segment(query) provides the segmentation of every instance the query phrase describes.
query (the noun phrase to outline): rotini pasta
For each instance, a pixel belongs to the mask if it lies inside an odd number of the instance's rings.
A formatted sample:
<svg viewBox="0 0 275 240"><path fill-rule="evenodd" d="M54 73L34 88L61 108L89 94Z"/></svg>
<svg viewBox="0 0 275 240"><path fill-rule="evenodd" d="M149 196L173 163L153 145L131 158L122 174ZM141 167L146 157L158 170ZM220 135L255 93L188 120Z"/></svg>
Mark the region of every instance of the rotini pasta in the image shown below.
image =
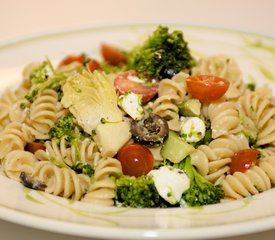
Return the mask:
<svg viewBox="0 0 275 240"><path fill-rule="evenodd" d="M13 122L9 124L8 124L5 129L1 134L0 139L0 156L1 158L5 157L8 153L14 150L24 150L24 146L25 146L27 142L32 142L34 139L33 130L27 125L23 123L23 124L17 122Z"/></svg>
<svg viewBox="0 0 275 240"><path fill-rule="evenodd" d="M257 146L269 144L274 145L275 143L275 129L274 125L275 121L274 118L275 112L275 108L271 104L269 99L263 97L257 93L247 90L244 95L240 97L238 101L239 107L239 111L246 116L251 119L255 126L257 130L257 137L256 142Z"/></svg>
<svg viewBox="0 0 275 240"><path fill-rule="evenodd" d="M230 135L221 137L214 140L209 143L209 145L202 145L197 148L191 155L191 160L193 165L196 166L201 175L205 176L206 179L216 184L220 183L229 171L230 169L228 165L231 161L231 157L240 150L249 148L248 142L244 135L241 134L237 135Z"/></svg>
<svg viewBox="0 0 275 240"><path fill-rule="evenodd" d="M257 151L258 149L263 157L274 156L275 154L275 147L273 146L267 146L264 148L257 148Z"/></svg>
<svg viewBox="0 0 275 240"><path fill-rule="evenodd" d="M3 160L3 163L2 168L4 172L8 177L17 181L20 181L19 177L22 171L28 174L32 174L35 166L38 162L34 155L32 153L22 150L15 150L10 152L6 155L4 162Z"/></svg>
<svg viewBox="0 0 275 240"><path fill-rule="evenodd" d="M81 201L105 205L114 205L114 203L113 199L115 196L115 186L116 188L114 181L109 177L114 176L118 176L122 174L122 171L121 166L119 161L113 158L112 158L106 157L108 158L104 158L100 159L95 168L95 172L91 186L88 192Z"/></svg>
<svg viewBox="0 0 275 240"><path fill-rule="evenodd" d="M71 166L78 162L83 163L87 163L93 165L95 161L96 163L98 160L98 151L95 145L95 143L88 139L87 138L83 140L83 141L79 143L79 149L76 149L75 145L70 146L68 142L63 138L62 138L59 145L55 140L49 141L48 140L45 144L46 150L39 150L35 152L35 156L40 160L45 161L51 161L51 160L62 165L65 163L66 165Z"/></svg>
<svg viewBox="0 0 275 240"><path fill-rule="evenodd" d="M161 81L159 88L158 98L157 98L152 107L153 111L153 113L157 114L162 117L164 117L167 121L170 129L175 131L179 131L180 127L179 116L178 112L179 110L177 104L182 103L186 96L186 91L185 80L188 76L188 75L184 73L180 73L176 75L170 80L171 79L165 79Z"/></svg>
<svg viewBox="0 0 275 240"><path fill-rule="evenodd" d="M244 173L240 172L236 172L232 175L227 175L222 184L226 196L232 198L238 199L244 197L254 195L267 190L271 188L271 184L275 183L275 157L268 157L266 158L260 159L259 164L255 166L253 166Z"/></svg>
<svg viewBox="0 0 275 240"><path fill-rule="evenodd" d="M0 133L10 122L9 116L10 108L9 104L5 103L0 101L0 110L1 108L0 117Z"/></svg>
<svg viewBox="0 0 275 240"><path fill-rule="evenodd" d="M11 105L17 101L18 99L18 97L15 91L13 91L10 89L6 89L2 95L1 99L2 101L3 102L9 105Z"/></svg>
<svg viewBox="0 0 275 240"><path fill-rule="evenodd" d="M27 89L24 87L19 87L18 89L14 91L10 89L5 90L5 91L0 100L0 107L1 111L0 116L0 131L5 128L8 124L15 121L19 122L23 122L26 118L27 112L27 107L25 110L25 105L26 101L27 100L23 99L24 95L27 93Z"/></svg>
<svg viewBox="0 0 275 240"><path fill-rule="evenodd" d="M237 134L241 132L242 131L242 127L240 123L240 120L238 111L236 105L237 104L233 102L224 101L220 101L216 102L212 102L208 104L204 104L202 110L203 116L210 120L211 124L212 133L212 137L215 138L225 135L232 134Z"/></svg>
<svg viewBox="0 0 275 240"><path fill-rule="evenodd" d="M45 89L41 94L33 103L30 108L30 118L32 127L35 129L37 133L36 138L41 139L48 139L49 137L48 133L50 129L54 124L57 120L57 103L58 99L57 98L57 93L53 90L49 89Z"/></svg>
<svg viewBox="0 0 275 240"><path fill-rule="evenodd" d="M47 187L46 186L45 192L50 193L54 195L61 196L65 198L71 198L75 200L79 200L86 193L89 188L90 184L90 178L86 175L82 174L78 174L74 171L68 168L60 168L48 161L39 161L35 166L32 173L32 177L36 178L45 183Z"/></svg>
<svg viewBox="0 0 275 240"><path fill-rule="evenodd" d="M26 106L28 106L28 102L24 99L23 99L16 101L11 107L9 113L9 118L11 122L17 122L21 123L26 122L26 123L28 122L27 118L28 119L29 108Z"/></svg>

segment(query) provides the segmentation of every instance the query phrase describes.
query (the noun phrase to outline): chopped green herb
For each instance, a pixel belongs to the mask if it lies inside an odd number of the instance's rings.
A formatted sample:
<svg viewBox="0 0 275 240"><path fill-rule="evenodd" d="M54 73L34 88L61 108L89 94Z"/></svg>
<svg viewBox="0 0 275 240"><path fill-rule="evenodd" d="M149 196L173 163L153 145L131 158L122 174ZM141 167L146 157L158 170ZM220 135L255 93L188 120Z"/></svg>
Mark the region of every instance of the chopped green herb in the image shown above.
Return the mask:
<svg viewBox="0 0 275 240"><path fill-rule="evenodd" d="M94 168L90 165L88 164L84 164L80 162L78 162L74 164L71 168L76 172L79 174L81 174L81 173L89 176L89 177L93 176L94 172Z"/></svg>
<svg viewBox="0 0 275 240"><path fill-rule="evenodd" d="M256 84L254 83L249 83L248 82L247 87L250 91L255 91L256 87Z"/></svg>
<svg viewBox="0 0 275 240"><path fill-rule="evenodd" d="M54 70L54 69L51 63L47 58L41 65L32 71L30 75L30 79L32 84L36 84L41 83L45 81L53 74Z"/></svg>
<svg viewBox="0 0 275 240"><path fill-rule="evenodd" d="M27 103L21 103L20 106L20 107L23 111L27 106Z"/></svg>

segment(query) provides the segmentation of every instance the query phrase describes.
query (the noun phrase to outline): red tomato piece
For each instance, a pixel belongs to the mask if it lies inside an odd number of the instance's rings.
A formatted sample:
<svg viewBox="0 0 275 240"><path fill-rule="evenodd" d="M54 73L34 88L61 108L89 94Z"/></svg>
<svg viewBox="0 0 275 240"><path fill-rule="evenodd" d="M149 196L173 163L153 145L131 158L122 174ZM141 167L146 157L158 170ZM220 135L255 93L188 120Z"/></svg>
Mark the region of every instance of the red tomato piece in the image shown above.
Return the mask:
<svg viewBox="0 0 275 240"><path fill-rule="evenodd" d="M101 69L101 67L99 63L95 60L91 60L87 65L88 71L89 69L92 73L94 70Z"/></svg>
<svg viewBox="0 0 275 240"><path fill-rule="evenodd" d="M188 92L195 98L196 98L202 102L208 102L216 100L220 98L225 94L229 87L229 82L226 80L222 78L216 76L206 75L194 75L187 78L186 81Z"/></svg>
<svg viewBox="0 0 275 240"><path fill-rule="evenodd" d="M145 103L149 101L157 94L158 90L158 85L156 84L151 86L147 86L142 83L136 82L129 79L129 77L136 77L138 76L138 72L134 70L130 70L128 71L120 74L115 78L114 83L115 88L116 88L119 95L123 95L129 91L133 92L133 93L142 95L142 99L143 103Z"/></svg>
<svg viewBox="0 0 275 240"><path fill-rule="evenodd" d="M245 150L241 150L234 154L234 155L232 158L230 165L230 171L232 175L235 172L244 172L250 168L252 164L257 162L257 156L260 152L258 150L254 149L243 149Z"/></svg>
<svg viewBox="0 0 275 240"><path fill-rule="evenodd" d="M102 43L101 46L101 53L105 61L112 65L116 66L122 64L126 63L127 62L127 58L126 57L122 52L121 50L115 47L108 44Z"/></svg>
<svg viewBox="0 0 275 240"><path fill-rule="evenodd" d="M140 176L145 175L150 172L153 168L154 164L154 160L153 156L151 152L148 148L143 145L139 144L129 144L121 148L117 155L117 159L121 162L123 174L131 176L139 177Z"/></svg>
<svg viewBox="0 0 275 240"><path fill-rule="evenodd" d="M69 55L62 60L61 61L59 65L67 65L73 62L75 62L84 63L85 59L85 56L81 55Z"/></svg>

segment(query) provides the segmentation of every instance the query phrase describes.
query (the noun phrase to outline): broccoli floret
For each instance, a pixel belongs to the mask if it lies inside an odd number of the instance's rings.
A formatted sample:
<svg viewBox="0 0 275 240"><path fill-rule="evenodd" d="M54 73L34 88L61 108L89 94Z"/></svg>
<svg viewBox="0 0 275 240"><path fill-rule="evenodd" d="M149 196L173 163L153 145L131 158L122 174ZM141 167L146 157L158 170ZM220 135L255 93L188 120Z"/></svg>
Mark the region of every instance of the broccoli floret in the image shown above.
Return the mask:
<svg viewBox="0 0 275 240"><path fill-rule="evenodd" d="M61 138L65 136L65 140L72 144L75 139L78 139L80 134L76 131L75 130L77 126L76 125L74 122L74 119L72 115L67 115L53 126L50 130L49 133L51 137L55 139L57 143L60 143Z"/></svg>
<svg viewBox="0 0 275 240"><path fill-rule="evenodd" d="M52 138L58 143L56 144L60 144L60 140L64 137L67 142L72 146L74 146L75 152L75 157L74 155L75 162L71 165L73 166L69 166L64 162L60 162L60 160L55 159L51 159L56 165L64 167L69 167L77 173L79 174L81 173L89 176L89 177L93 176L94 172L94 168L91 165L80 162L80 149L81 139L86 136L79 130L79 125L75 124L74 117L71 115L67 115L53 126L50 130L49 133L51 137Z"/></svg>
<svg viewBox="0 0 275 240"><path fill-rule="evenodd" d="M60 144L61 138L65 137L65 139L70 145L75 147L75 157L76 161L74 164L78 163L80 159L80 142L83 136L79 129L79 127L75 124L74 119L72 115L67 115L58 122L50 129L49 133L50 137L54 139L57 143L58 144Z"/></svg>
<svg viewBox="0 0 275 240"><path fill-rule="evenodd" d="M46 79L45 81L41 82L34 87L29 93L25 95L25 98L31 103L35 101L35 100L42 91L49 88L49 89L53 89L57 91L59 95L59 92L63 83L62 83L63 81L64 83L68 76L69 75L64 72L62 73L58 73L54 74Z"/></svg>
<svg viewBox="0 0 275 240"><path fill-rule="evenodd" d="M67 79L68 75L69 74L63 73L54 74L50 77L49 77L43 82L39 84L28 93L25 97L30 103L34 102L37 97L43 90L48 89L53 89L55 90L60 94L59 92L63 83Z"/></svg>
<svg viewBox="0 0 275 240"><path fill-rule="evenodd" d="M136 70L141 72L145 72L148 74L161 79L167 77L166 74L171 72L175 74L182 70L190 70L193 66L195 62L191 55L188 47L188 43L184 40L182 31L176 31L169 33L167 27L159 26L153 33L145 42L142 46L134 48L131 52L128 53L128 68Z"/></svg>
<svg viewBox="0 0 275 240"><path fill-rule="evenodd" d="M43 62L41 66L33 70L30 76L32 87L31 91L27 94L26 93L25 97L28 101L32 103L44 89L52 89L56 90L59 96L60 99L62 96L61 86L66 82L67 78L71 75L73 71L81 71L83 68L80 66L74 69L62 72L56 72L53 67L51 61L47 60Z"/></svg>
<svg viewBox="0 0 275 240"><path fill-rule="evenodd" d="M147 176L135 177L123 175L116 180L116 193L115 202L116 206L122 207L141 208L165 207L168 207L168 203L163 200L158 193L153 180L151 176Z"/></svg>
<svg viewBox="0 0 275 240"><path fill-rule="evenodd" d="M41 65L33 70L30 75L30 80L32 85L34 84L38 84L43 82L47 80L49 76L50 76L54 73L54 69L49 59L46 59Z"/></svg>
<svg viewBox="0 0 275 240"><path fill-rule="evenodd" d="M183 198L187 205L190 206L199 206L218 203L224 196L224 192L220 185L215 186L200 175L192 165L191 163L191 159L192 158L188 157L183 161L178 164L179 168L185 171L191 182L190 188L183 194Z"/></svg>

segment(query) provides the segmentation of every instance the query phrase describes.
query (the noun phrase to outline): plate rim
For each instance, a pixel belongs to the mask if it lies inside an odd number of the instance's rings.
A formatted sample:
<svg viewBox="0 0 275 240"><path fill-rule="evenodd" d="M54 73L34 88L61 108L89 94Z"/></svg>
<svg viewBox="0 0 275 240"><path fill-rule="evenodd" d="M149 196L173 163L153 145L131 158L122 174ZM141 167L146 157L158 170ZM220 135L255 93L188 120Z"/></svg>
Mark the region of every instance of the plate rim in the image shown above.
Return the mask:
<svg viewBox="0 0 275 240"><path fill-rule="evenodd" d="M180 229L148 229L126 228L114 228L98 226L92 226L85 224L74 223L61 220L47 218L40 216L31 214L13 209L0 205L0 219L16 224L39 230L45 230L53 233L66 234L74 236L85 237L107 238L105 231L111 231L112 239L119 239L123 240L130 239L167 239L173 235L173 239L206 239L222 237L229 237L240 236L246 234L258 233L258 232L270 230L275 228L275 215L267 217L234 223L230 223L221 225L217 225L200 227L188 227ZM234 232L227 231L232 228L233 226ZM122 229L125 234L121 235ZM255 225L251 230L251 225ZM65 231L61 229L66 229L66 233ZM35 224L31 223L35 221ZM226 231L229 234L225 234Z"/></svg>
<svg viewBox="0 0 275 240"><path fill-rule="evenodd" d="M115 228L99 226L91 226L91 225L68 222L62 220L52 219L36 215L29 214L25 212L19 211L0 205L0 219L12 223L40 230L44 230L55 233L64 234L68 234L72 236L104 238L104 239L109 236L113 239L127 240L128 239L168 239L169 237L176 240L183 239L196 239L201 238L208 239L222 237L231 237L260 232L274 229L275 225L275 216L263 217L263 218L227 224L199 227L195 227L178 229L148 229L126 228ZM205 231L209 232L207 236L205 236ZM124 234L122 235L119 233L123 230ZM2 218L3 214L8 217ZM230 231L233 226L234 232ZM251 229L251 225L253 225L253 229ZM194 228L196 232L194 235Z"/></svg>
<svg viewBox="0 0 275 240"><path fill-rule="evenodd" d="M240 29L238 29L227 27L208 25L187 23L171 22L160 23L149 22L147 23L134 23L124 24L126 23L116 24L88 25L64 28L59 29L55 30L50 30L45 32L41 32L14 37L0 42L0 52L4 49L12 47L19 44L24 44L31 41L37 41L44 38L50 38L56 36L75 34L83 32L103 30L105 31L109 29L122 29L128 27L155 27L161 25L171 27L190 27L200 29L210 29L214 31L221 31L233 33L247 34L252 36L259 37L263 37L271 40L275 40L275 35L262 34L257 32Z"/></svg>

